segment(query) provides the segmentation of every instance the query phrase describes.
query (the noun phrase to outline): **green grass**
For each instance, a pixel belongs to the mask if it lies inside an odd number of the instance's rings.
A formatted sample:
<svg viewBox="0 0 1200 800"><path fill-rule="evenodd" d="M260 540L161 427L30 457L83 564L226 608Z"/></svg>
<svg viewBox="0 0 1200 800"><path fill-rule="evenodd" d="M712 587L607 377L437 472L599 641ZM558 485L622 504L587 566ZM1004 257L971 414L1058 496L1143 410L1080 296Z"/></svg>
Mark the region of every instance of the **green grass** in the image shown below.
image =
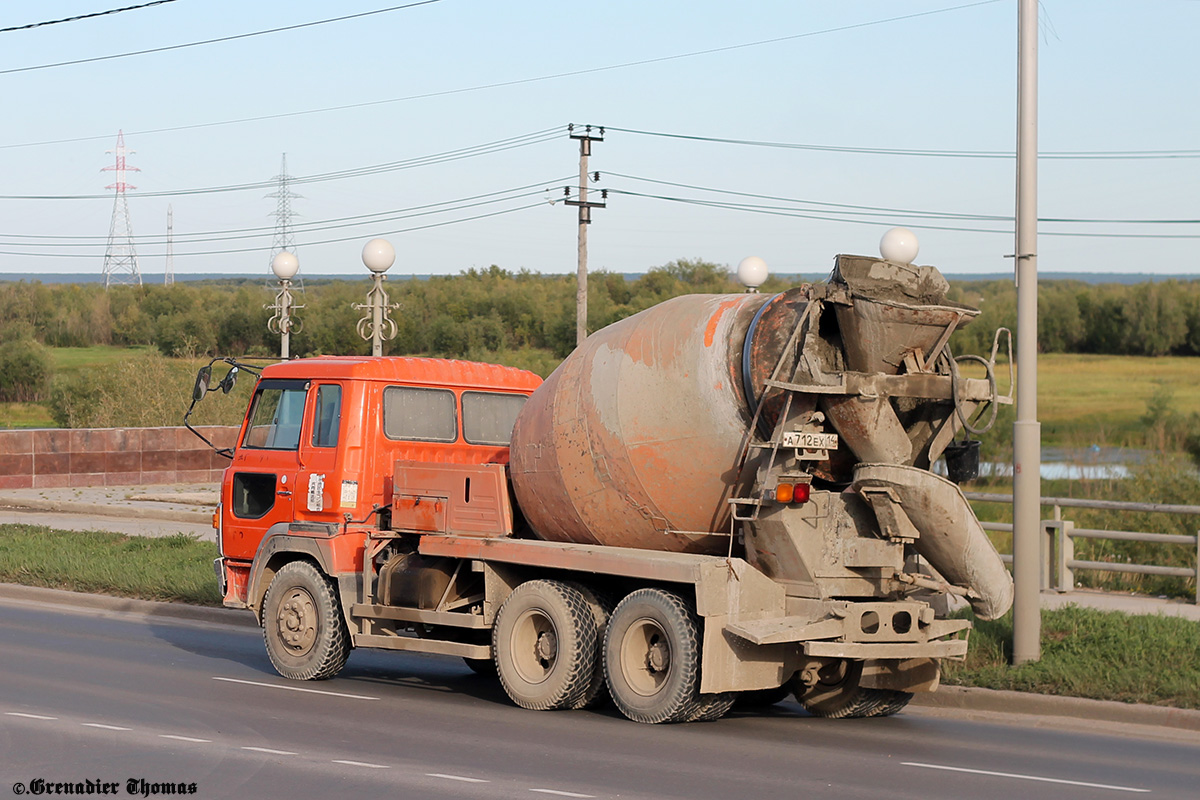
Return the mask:
<svg viewBox="0 0 1200 800"><path fill-rule="evenodd" d="M147 352L157 352L157 348L150 346L119 347L115 346L98 345L87 347L59 347L49 348L55 374L68 375L76 373L84 367L101 366L109 365L134 358Z"/></svg>
<svg viewBox="0 0 1200 800"><path fill-rule="evenodd" d="M51 428L56 426L52 417L46 406L40 403L20 402L0 402L0 429L33 428Z"/></svg>
<svg viewBox="0 0 1200 800"><path fill-rule="evenodd" d="M976 620L968 656L965 662L945 662L943 681L948 684L1200 709L1200 623L1174 617L1124 614L1074 607L1042 611L1042 656L1040 661L1011 667L1012 614L991 623Z"/></svg>
<svg viewBox="0 0 1200 800"><path fill-rule="evenodd" d="M211 561L218 556L217 545L182 534L159 538L130 536L100 531L75 532L54 530L41 526L7 524L0 526L0 581L75 591L203 605L221 605Z"/></svg>

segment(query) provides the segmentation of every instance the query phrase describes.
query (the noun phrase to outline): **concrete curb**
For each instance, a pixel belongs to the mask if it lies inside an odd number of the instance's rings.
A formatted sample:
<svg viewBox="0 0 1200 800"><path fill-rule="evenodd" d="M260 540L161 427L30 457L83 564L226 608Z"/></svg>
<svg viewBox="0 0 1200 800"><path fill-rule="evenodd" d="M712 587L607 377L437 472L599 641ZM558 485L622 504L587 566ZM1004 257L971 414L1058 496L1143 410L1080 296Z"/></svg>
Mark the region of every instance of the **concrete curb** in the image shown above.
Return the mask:
<svg viewBox="0 0 1200 800"><path fill-rule="evenodd" d="M1200 732L1200 711L1157 706L957 686L942 686L936 692L916 694L911 704L918 707L967 711L1057 717L1113 723L1144 725ZM242 627L257 627L254 616L245 610L195 606L178 603L157 602L4 583L0 583L0 600L7 599L29 603L68 606Z"/></svg>
<svg viewBox="0 0 1200 800"><path fill-rule="evenodd" d="M22 511L31 511L70 514L83 516L87 515L133 519L150 519L176 522L197 523L211 523L212 512L149 508L127 505L116 505L100 503L68 502L34 498L7 498L0 499L0 508Z"/></svg>
<svg viewBox="0 0 1200 800"><path fill-rule="evenodd" d="M5 583L0 583L0 600L13 600L26 603L82 608L147 616L243 627L258 627L253 614L249 611L127 598Z"/></svg>
<svg viewBox="0 0 1200 800"><path fill-rule="evenodd" d="M1061 717L1102 722L1156 726L1192 731L1200 731L1200 711L1142 704L1134 704L1013 691L954 686L942 686L936 692L915 694L912 704L919 707Z"/></svg>

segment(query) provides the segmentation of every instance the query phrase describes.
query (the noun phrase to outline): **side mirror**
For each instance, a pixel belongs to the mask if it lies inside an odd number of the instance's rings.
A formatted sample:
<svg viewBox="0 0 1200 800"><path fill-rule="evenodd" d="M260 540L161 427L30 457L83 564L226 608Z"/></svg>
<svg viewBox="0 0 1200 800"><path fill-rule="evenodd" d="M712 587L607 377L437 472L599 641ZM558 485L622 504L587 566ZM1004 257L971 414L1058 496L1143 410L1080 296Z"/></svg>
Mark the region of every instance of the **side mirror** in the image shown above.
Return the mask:
<svg viewBox="0 0 1200 800"><path fill-rule="evenodd" d="M211 365L199 368L193 390L193 401L196 402L202 399L209 390L209 382L211 378Z"/></svg>
<svg viewBox="0 0 1200 800"><path fill-rule="evenodd" d="M230 370L225 377L219 382L218 387L223 393L227 394L233 389L236 384L239 371L238 366L232 366Z"/></svg>

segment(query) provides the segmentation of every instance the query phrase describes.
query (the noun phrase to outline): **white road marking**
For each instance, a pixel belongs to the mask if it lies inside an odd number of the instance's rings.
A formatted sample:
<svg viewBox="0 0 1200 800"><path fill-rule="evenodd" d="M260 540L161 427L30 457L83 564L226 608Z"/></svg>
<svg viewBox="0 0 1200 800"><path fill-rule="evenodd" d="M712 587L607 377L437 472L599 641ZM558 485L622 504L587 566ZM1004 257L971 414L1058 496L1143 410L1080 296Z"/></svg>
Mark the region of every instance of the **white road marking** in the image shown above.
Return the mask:
<svg viewBox="0 0 1200 800"><path fill-rule="evenodd" d="M284 685L214 676L212 680L277 689L339 697L374 701L381 699L376 697L320 690Z"/></svg>
<svg viewBox="0 0 1200 800"><path fill-rule="evenodd" d="M447 774L439 773L426 773L426 777L432 777L470 783L488 783L489 781L482 779Z"/></svg>
<svg viewBox="0 0 1200 800"><path fill-rule="evenodd" d="M248 746L244 746L240 749L244 750L276 755L280 755L293 756L298 754L296 752L277 750L272 749Z"/></svg>
<svg viewBox="0 0 1200 800"><path fill-rule="evenodd" d="M1056 784L1138 793L1150 793L1150 789L1085 782L1021 774L1000 772L956 767L915 762L901 762L905 766L917 767L956 772L1017 779Z"/></svg>
<svg viewBox="0 0 1200 800"><path fill-rule="evenodd" d="M593 798L596 796L558 790L538 788L531 788L529 791L533 792L573 798Z"/></svg>
<svg viewBox="0 0 1200 800"><path fill-rule="evenodd" d="M24 718L40 720L56 720L59 718L56 717L19 712L5 712L6 715Z"/></svg>
<svg viewBox="0 0 1200 800"><path fill-rule="evenodd" d="M90 727L107 730L118 731L128 731L132 730L131 728L97 723L81 723L82 726Z"/></svg>
<svg viewBox="0 0 1200 800"><path fill-rule="evenodd" d="M348 760L335 760L332 762L345 765L376 769L384 769L391 768L387 765L374 764L370 763Z"/></svg>
<svg viewBox="0 0 1200 800"><path fill-rule="evenodd" d="M192 743L211 743L211 740L177 735L163 734L159 734L160 738L164 738L181 741Z"/></svg>

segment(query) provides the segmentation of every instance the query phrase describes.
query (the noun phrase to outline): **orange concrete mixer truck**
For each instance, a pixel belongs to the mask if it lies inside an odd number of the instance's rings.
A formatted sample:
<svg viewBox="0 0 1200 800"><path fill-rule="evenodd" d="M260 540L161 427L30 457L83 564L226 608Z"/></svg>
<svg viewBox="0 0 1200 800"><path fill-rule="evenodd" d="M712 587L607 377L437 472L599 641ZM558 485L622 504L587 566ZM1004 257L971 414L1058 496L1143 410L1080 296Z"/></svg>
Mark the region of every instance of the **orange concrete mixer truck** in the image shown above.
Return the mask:
<svg viewBox="0 0 1200 800"><path fill-rule="evenodd" d="M609 700L629 719L647 723L711 720L724 714L740 696L781 698L789 691L814 715L837 718L893 715L917 692L936 689L941 661L965 656L969 621L943 617L940 600L957 595L986 620L1005 614L1012 601L1012 580L958 486L930 469L950 447L955 469L968 472L978 449L954 441L957 433L1000 403L994 376L995 349L971 379L961 374L947 341L978 312L946 300L947 284L936 269L841 255L829 281L776 294L688 295L669 300L594 333L543 382L533 373L501 366L425 358L316 357L273 364L262 369L222 484L216 519L221 554L215 565L225 605L252 610L262 625L267 654L280 675L300 681L336 676L355 646L460 656L476 671L494 670L514 703L535 710L582 708ZM192 397L230 387L245 364L224 358L231 371L213 387L212 364L200 371Z"/></svg>

